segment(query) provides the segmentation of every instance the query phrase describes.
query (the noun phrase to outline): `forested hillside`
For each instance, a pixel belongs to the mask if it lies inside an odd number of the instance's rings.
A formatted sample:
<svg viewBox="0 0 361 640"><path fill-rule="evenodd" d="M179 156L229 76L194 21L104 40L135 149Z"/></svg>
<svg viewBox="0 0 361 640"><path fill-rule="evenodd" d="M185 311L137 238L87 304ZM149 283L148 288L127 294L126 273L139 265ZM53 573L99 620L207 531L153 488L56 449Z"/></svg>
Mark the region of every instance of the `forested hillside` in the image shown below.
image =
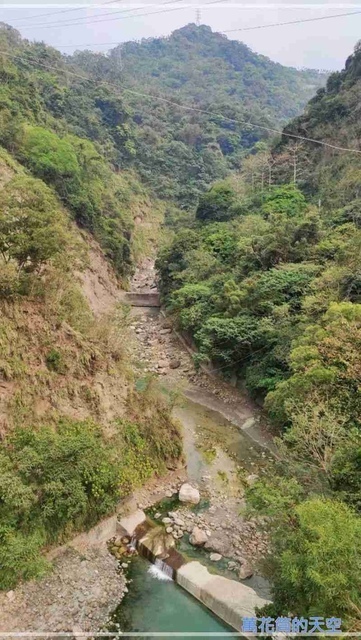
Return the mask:
<svg viewBox="0 0 361 640"><path fill-rule="evenodd" d="M310 70L302 71L285 67L253 52L243 43L233 41L203 25L190 24L172 33L169 38L152 38L123 44L111 50L108 57L88 52L73 55L74 62L100 79L116 80L136 92L126 94L126 101L130 108L132 121L137 125L134 162L142 177L160 196L174 199L184 207L195 204L197 195L207 187L212 180L223 177L238 166L246 151L267 135L266 131L241 123L245 121L268 126L279 125L300 112L307 101L326 80L325 74ZM195 107L192 113L162 102L158 102L145 97L142 93L157 95ZM199 109L218 113L241 122L237 123L219 117L200 113Z"/></svg>
<svg viewBox="0 0 361 640"><path fill-rule="evenodd" d="M263 510L271 519L272 554L267 568L275 589L272 615L339 615L348 629L360 630L361 590L360 570L361 446L361 221L359 187L361 167L359 109L361 82L361 50L357 46L342 72L330 75L326 86L310 102L304 114L286 126L285 131L351 149L346 151L286 137L273 147L251 155L243 164L241 174L215 184L200 199L195 214L189 216L186 229L184 218L170 220L176 230L173 242L162 250L158 262L164 300L182 328L192 336L198 348L197 360L211 362L221 375L236 375L258 399L264 398L264 409L279 436L279 456L273 472L249 489L249 499L258 513Z"/></svg>
<svg viewBox="0 0 361 640"><path fill-rule="evenodd" d="M158 264L165 303L199 347L198 360L211 361L224 375L237 375L258 399L265 398L265 407L283 441L279 444L283 457L267 483L259 482L250 490L249 502L269 515L274 528L269 572L274 584L274 608L277 613L340 615L353 630L360 616L360 499L360 274L359 155L283 140L270 150L267 133L233 119L274 127L297 113L324 80L323 75L284 68L205 28L189 25L166 38L128 44L106 55L83 52L67 57L41 43L30 44L4 24L0 30L0 431L0 588L10 589L18 580L35 576L46 570L40 550L88 526L113 509L118 499L180 456L182 442L169 410L146 381L136 390L127 353L127 317L113 304L113 314L95 315L85 294L83 275L94 260L113 267L119 281L126 286L140 256L150 249L155 224L164 214L176 233L172 242L161 250ZM308 106L305 115L288 125L292 130L342 146L358 147L359 50L355 51L343 73L333 75ZM218 111L228 117L183 110L144 93L193 105L195 109Z"/></svg>
<svg viewBox="0 0 361 640"><path fill-rule="evenodd" d="M105 110L115 108L118 119L125 113L120 105L114 106L111 98L85 82L68 87L67 77L56 72L65 66L59 54L49 48L25 45L13 29L1 28L1 48L20 58L1 56L0 173L0 589L11 589L20 580L39 576L49 567L41 551L65 540L115 510L117 503L137 486L175 462L182 452L179 431L170 416L170 408L147 380L137 392L131 365L126 311L117 305L120 281L125 285L140 256L152 248L154 221L162 217L164 205L152 198L133 170L118 172L114 155L115 143L95 104L99 99ZM118 158L126 153L127 135L119 124L115 134L120 137ZM108 303L95 310L92 304L100 290ZM56 71L45 70L40 64L53 65ZM134 225L137 218L145 226Z"/></svg>
<svg viewBox="0 0 361 640"><path fill-rule="evenodd" d="M98 280L104 285L109 276L104 265L106 257L122 283L126 285L139 257L150 250L153 230L167 209L176 218L175 200L184 206L215 177L230 169L219 146L211 148L224 125L209 118L209 131L199 151L191 140L177 141L179 114L168 107L160 117L157 112L151 132L158 137L153 141L143 120L155 103L138 108L122 90L123 75L116 53L109 57L88 53L68 59L52 48L22 40L17 31L3 24L0 30L0 367L0 588L10 589L18 580L40 575L46 568L41 549L61 541L110 512L119 499L181 455L181 442L168 408L155 394L152 385L142 384L143 392L136 391L129 364L127 318L113 303L113 312L96 316L88 302L83 276L95 264L104 266ZM243 140L236 134L237 152L259 139ZM144 85L143 74L139 76L139 87Z"/></svg>
<svg viewBox="0 0 361 640"><path fill-rule="evenodd" d="M198 196L214 180L225 176L238 165L245 152L267 135L265 131L210 115L186 111L140 94L147 92L187 103L197 108L219 112L231 119L250 120L256 124L279 125L289 116L299 113L309 97L325 82L325 76L313 71L300 71L284 67L256 54L240 43L230 41L206 27L187 26L167 38L125 44L106 55L85 51L68 57L41 43L30 44L13 28L4 24L0 30L1 98L0 142L21 162L57 189L60 196L73 212L78 222L95 233L121 274L131 271L131 221L126 211L127 203L122 203L122 187L113 172L125 168L137 171L143 183L157 197L170 200L185 208L195 203ZM132 190L143 190L132 181Z"/></svg>

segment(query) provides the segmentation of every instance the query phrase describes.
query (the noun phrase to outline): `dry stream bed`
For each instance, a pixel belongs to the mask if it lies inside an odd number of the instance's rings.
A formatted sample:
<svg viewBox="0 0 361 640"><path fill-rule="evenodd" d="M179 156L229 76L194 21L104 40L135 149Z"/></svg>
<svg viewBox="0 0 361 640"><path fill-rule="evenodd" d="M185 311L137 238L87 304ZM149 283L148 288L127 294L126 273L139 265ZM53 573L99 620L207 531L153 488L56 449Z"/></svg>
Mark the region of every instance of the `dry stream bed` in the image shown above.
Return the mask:
<svg viewBox="0 0 361 640"><path fill-rule="evenodd" d="M134 310L131 321L132 345L134 364L140 378L151 373L157 377L164 392L175 399L173 414L182 427L186 468L139 491L133 499L133 508L150 508L161 497L173 495L186 478L200 490L201 500L198 506L191 508L183 504L176 504L176 516L185 526L174 528L174 517L170 523L179 551L189 560L198 559L212 572L237 580L242 580L264 599L269 596L268 585L257 570L258 561L267 552L267 539L263 531L261 519L248 519L245 514L244 487L257 476L266 472L273 459L271 438L261 420L259 410L245 394L220 381L194 369L191 357L172 331L169 321L153 309ZM81 550L71 547L56 558L54 571L41 581L27 583L7 594L0 594L0 631L96 631L103 627L112 616L112 629L134 631L223 631L230 629L174 583L159 578L142 557L132 560L130 566L118 572L116 559L108 553L104 543L87 542L86 533ZM149 515L160 523L175 506L162 502L149 511ZM206 543L199 546L189 543L195 526L206 536ZM138 290L149 285L149 278L138 275Z"/></svg>

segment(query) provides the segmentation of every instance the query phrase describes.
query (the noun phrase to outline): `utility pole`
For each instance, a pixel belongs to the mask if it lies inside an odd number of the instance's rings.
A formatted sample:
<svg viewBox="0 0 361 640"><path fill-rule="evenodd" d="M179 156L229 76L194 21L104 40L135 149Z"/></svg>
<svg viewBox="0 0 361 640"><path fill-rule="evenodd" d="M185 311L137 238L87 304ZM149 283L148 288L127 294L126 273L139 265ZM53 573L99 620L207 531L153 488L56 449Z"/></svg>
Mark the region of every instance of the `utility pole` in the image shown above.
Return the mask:
<svg viewBox="0 0 361 640"><path fill-rule="evenodd" d="M199 28L201 21L201 10L198 8L196 11L196 24Z"/></svg>

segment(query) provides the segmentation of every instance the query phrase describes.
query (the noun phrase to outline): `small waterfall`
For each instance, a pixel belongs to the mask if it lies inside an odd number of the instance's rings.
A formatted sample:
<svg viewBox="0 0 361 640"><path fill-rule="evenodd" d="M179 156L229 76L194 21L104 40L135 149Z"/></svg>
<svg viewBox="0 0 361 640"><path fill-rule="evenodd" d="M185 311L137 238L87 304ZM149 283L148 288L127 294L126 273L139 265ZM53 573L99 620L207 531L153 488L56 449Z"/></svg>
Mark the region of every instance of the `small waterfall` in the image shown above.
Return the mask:
<svg viewBox="0 0 361 640"><path fill-rule="evenodd" d="M160 580L175 580L177 569L184 564L184 558L174 547L174 539L165 533L164 528L160 526L156 526L148 520L137 528L128 545L129 550L137 550L140 556L144 557L152 563L149 572L156 578Z"/></svg>
<svg viewBox="0 0 361 640"><path fill-rule="evenodd" d="M149 567L148 572L155 578L162 581L173 581L173 569L162 560L158 558L156 558L153 564Z"/></svg>
<svg viewBox="0 0 361 640"><path fill-rule="evenodd" d="M133 534L130 541L129 546L130 549L132 550L136 550L137 548L137 536L134 534Z"/></svg>

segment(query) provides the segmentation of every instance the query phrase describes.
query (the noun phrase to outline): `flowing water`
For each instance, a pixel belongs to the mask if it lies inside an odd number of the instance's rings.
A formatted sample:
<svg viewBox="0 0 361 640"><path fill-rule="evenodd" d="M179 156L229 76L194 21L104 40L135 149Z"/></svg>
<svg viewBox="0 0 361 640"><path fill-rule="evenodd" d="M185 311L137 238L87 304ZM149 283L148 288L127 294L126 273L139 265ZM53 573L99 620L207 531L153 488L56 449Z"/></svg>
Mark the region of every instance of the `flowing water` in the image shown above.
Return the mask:
<svg viewBox="0 0 361 640"><path fill-rule="evenodd" d="M271 459L272 454L258 445L268 446L259 427L257 415L247 406L241 406L235 416L229 415L225 416L224 408L217 410L217 401L215 397L212 408L198 398L199 390L192 399L185 398L181 404L175 407L173 415L182 425L184 451L187 465L188 478L200 485L202 492L208 487L210 494L222 494L227 502L233 500L236 510L236 518L239 513L238 500L241 493L239 472L246 474L260 471ZM194 598L178 586L172 579L173 570L159 558L152 566L145 558L138 556L131 563L129 591L114 614L115 629L127 632L156 632L205 633L215 632L226 635L217 636L226 638L232 630ZM260 592L267 587L260 576L254 576L248 584ZM229 408L225 414L231 414ZM168 380L164 380L166 388ZM179 637L193 637L184 635Z"/></svg>
<svg viewBox="0 0 361 640"><path fill-rule="evenodd" d="M227 490L230 494L240 488L239 480L236 476L236 468L240 466L249 473L259 470L265 466L267 462L273 461L272 453L264 449L237 426L217 412L189 399L185 398L173 411L174 417L178 419L182 426L183 445L187 466L187 473L190 480L200 483L203 475L208 474L211 483L215 488L219 488L221 478L225 473L230 481Z"/></svg>
<svg viewBox="0 0 361 640"><path fill-rule="evenodd" d="M149 565L148 561L141 557L137 557L132 563L130 576L132 581L129 586L129 592L114 614L114 623L118 623L126 638L126 632L158 632L162 633L173 632L185 633L215 632L220 633L225 632L225 636L216 636L220 638L227 638L226 634L232 631L227 625L213 615L200 603L186 592L174 582L155 565ZM192 636L181 635L177 638L192 638ZM152 636L156 639L162 636Z"/></svg>
<svg viewBox="0 0 361 640"><path fill-rule="evenodd" d="M132 561L129 576L131 580L128 593L114 614L114 621L120 624L118 628L125 632L148 632L210 633L208 632L226 633L216 637L225 638L232 630L194 598L177 585L172 579L173 569L160 559L155 559L155 564L151 564L144 558L139 556ZM184 446L189 478L201 484L202 476L207 473L213 487L226 491L229 496L235 495L239 489L239 479L237 473L237 467L240 463L249 473L264 464L261 448L236 426L216 412L186 399L173 412L182 425ZM200 552L183 541L181 551L192 555L206 565L209 554ZM263 593L267 586L260 576L255 576L247 583L266 598L269 593ZM226 487L222 486L224 482L222 474L227 474L228 481ZM193 638L182 634L179 638ZM234 580L234 575L230 573L228 577Z"/></svg>
<svg viewBox="0 0 361 640"><path fill-rule="evenodd" d="M155 578L162 581L172 581L172 576L173 570L166 563L161 560L157 558L154 563L149 568L147 572Z"/></svg>

